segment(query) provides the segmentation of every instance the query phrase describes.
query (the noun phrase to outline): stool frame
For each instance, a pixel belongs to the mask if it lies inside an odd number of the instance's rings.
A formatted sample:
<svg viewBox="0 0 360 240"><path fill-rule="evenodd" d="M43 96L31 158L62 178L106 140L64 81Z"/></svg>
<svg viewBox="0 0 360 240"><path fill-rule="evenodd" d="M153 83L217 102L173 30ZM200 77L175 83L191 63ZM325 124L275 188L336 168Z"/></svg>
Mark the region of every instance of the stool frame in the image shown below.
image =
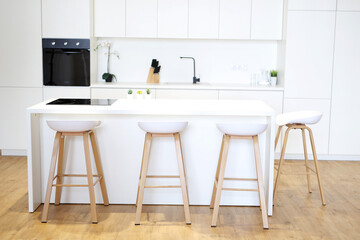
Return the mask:
<svg viewBox="0 0 360 240"><path fill-rule="evenodd" d="M179 133L151 133L147 132L145 136L144 148L141 167L137 196L136 205L137 207L136 212L136 216L135 225L140 225L140 221L142 209L144 193L144 188L181 188L184 205L185 218L187 226L191 224L189 204L188 196L188 192L186 183L186 179L185 170L182 151L180 135ZM153 137L174 137L179 171L179 176L152 175L147 175L151 146ZM180 178L180 186L174 185L146 186L146 178Z"/></svg>
<svg viewBox="0 0 360 240"><path fill-rule="evenodd" d="M304 124L299 124L296 123L292 124L286 124L287 129L285 133L280 159L278 164L275 164L274 168L277 172L274 186L273 195L273 204L275 204L275 200L278 187L280 180L280 174L287 175L307 175L307 180L308 192L310 193L312 192L311 187L310 175L316 175L317 177L318 183L322 204L324 206L326 205L319 173L318 161L316 152L314 139L312 131L309 127ZM292 130L296 130L299 129L303 132L302 133L303 146L304 152L305 164L285 163L285 158L284 160L285 153L289 132ZM281 172L281 170L283 165L300 165L305 166L306 172L302 173L293 173L295 174ZM314 160L315 170L309 167L309 163L306 142L305 130L307 130L309 134L312 151ZM275 150L277 145L279 138L283 125L279 126L275 140Z"/></svg>
<svg viewBox="0 0 360 240"><path fill-rule="evenodd" d="M103 171L99 154L94 134L92 130L88 131L76 132L63 132L57 131L55 137L49 173L42 217L42 223L46 223L48 219L48 214L51 195L52 187L56 186L55 201L55 206L60 205L60 202L62 187L88 187L89 191L91 211L91 217L92 223L97 223L97 216L94 186L99 182L105 207L109 205L109 203ZM82 136L84 145L85 158L87 174L63 174L63 162L64 156L63 156L65 137L67 136ZM88 181L88 184L63 184L63 177L87 177ZM89 136L91 143L96 167L98 174L93 175L92 171L89 141ZM57 162L57 173L54 177ZM94 176L98 179L94 183ZM56 184L53 183L56 178Z"/></svg>
<svg viewBox="0 0 360 240"><path fill-rule="evenodd" d="M216 227L222 190L233 191L258 191L259 195L260 203L260 207L262 214L263 228L268 230L267 206L266 208L265 194L261 162L258 135L249 136L245 136L224 134L223 137L217 168L213 189L212 197L211 199L210 208L213 209L213 213L211 227ZM225 178L225 171L228 152L230 139L244 139L253 141L255 157L255 161L257 178ZM256 189L225 188L223 188L223 184L224 180L249 181L257 181L258 188Z"/></svg>

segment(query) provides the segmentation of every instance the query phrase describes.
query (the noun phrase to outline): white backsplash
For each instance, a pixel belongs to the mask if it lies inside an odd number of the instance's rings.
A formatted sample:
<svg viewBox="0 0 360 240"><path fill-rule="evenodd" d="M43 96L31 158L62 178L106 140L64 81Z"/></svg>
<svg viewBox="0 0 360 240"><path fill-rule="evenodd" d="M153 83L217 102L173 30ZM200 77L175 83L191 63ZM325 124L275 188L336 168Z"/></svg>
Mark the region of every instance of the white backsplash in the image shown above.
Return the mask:
<svg viewBox="0 0 360 240"><path fill-rule="evenodd" d="M97 40L110 40L112 43L112 51L118 51L121 59L111 56L110 63L110 73L115 74L119 82L146 82L147 76L152 59L156 58L161 66L160 78L160 82L187 82L191 83L193 76L193 62L189 59L180 59L179 56L193 56L196 60L196 76L201 78L201 82L214 83L249 83L251 78L251 73L255 73L264 69L268 70L272 69L276 69L277 57L277 41L251 41L229 40L185 40L163 39L140 39L100 38ZM98 49L98 81L102 81L101 76L106 70L106 61L105 49Z"/></svg>

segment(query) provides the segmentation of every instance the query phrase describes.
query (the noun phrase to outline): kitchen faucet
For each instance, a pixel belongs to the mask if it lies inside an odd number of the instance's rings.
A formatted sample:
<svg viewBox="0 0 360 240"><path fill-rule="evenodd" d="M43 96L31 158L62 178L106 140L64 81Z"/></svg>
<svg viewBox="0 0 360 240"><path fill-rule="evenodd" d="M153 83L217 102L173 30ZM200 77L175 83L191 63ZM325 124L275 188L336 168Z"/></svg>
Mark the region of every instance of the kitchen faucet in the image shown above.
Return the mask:
<svg viewBox="0 0 360 240"><path fill-rule="evenodd" d="M195 83L200 82L200 78L196 78L196 72L195 68L196 70L195 63L195 59L192 57L180 57L180 59L184 59L184 58L188 59L192 59L193 61L193 67L194 71L193 84L197 84Z"/></svg>

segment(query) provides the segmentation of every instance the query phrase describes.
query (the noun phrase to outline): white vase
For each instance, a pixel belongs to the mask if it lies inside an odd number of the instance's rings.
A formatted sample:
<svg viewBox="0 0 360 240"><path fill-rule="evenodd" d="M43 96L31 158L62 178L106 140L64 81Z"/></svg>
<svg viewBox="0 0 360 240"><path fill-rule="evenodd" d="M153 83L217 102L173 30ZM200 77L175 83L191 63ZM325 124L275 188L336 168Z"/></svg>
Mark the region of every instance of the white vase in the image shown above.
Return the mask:
<svg viewBox="0 0 360 240"><path fill-rule="evenodd" d="M144 95L142 94L140 94L136 93L135 95L135 99L141 100L144 99Z"/></svg>
<svg viewBox="0 0 360 240"><path fill-rule="evenodd" d="M272 77L271 76L270 81L271 86L276 86L277 82L277 77Z"/></svg>
<svg viewBox="0 0 360 240"><path fill-rule="evenodd" d="M127 99L134 99L134 94L127 94Z"/></svg>
<svg viewBox="0 0 360 240"><path fill-rule="evenodd" d="M147 100L152 99L152 94L151 93L149 94L145 94L145 99Z"/></svg>

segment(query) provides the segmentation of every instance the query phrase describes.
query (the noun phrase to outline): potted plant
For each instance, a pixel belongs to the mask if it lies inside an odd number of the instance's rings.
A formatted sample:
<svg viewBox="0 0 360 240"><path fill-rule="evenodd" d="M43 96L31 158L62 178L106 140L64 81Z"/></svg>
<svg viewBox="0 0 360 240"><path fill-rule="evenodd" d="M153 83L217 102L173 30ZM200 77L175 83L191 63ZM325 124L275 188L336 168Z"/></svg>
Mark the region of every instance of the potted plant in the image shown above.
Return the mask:
<svg viewBox="0 0 360 240"><path fill-rule="evenodd" d="M276 86L277 82L277 74L278 74L277 70L271 70L270 73L271 76L270 81L271 86Z"/></svg>
<svg viewBox="0 0 360 240"><path fill-rule="evenodd" d="M132 89L129 89L127 94L127 98L129 99L133 99L134 96L133 91Z"/></svg>
<svg viewBox="0 0 360 240"><path fill-rule="evenodd" d="M143 99L143 94L141 90L138 90L136 94L136 99Z"/></svg>
<svg viewBox="0 0 360 240"><path fill-rule="evenodd" d="M150 89L146 89L146 90L145 94L146 92L145 97L147 99L151 99L151 90Z"/></svg>
<svg viewBox="0 0 360 240"><path fill-rule="evenodd" d="M116 79L116 78L115 74L110 73L109 68L110 60L110 56L113 55L115 55L119 60L119 55L117 51L115 51L111 52L111 41L98 41L98 43L95 49L94 49L95 51L99 49L100 47L104 47L107 49L105 53L105 54L107 57L106 72L102 74L102 79L106 80L104 81L107 82L112 82L113 78Z"/></svg>

